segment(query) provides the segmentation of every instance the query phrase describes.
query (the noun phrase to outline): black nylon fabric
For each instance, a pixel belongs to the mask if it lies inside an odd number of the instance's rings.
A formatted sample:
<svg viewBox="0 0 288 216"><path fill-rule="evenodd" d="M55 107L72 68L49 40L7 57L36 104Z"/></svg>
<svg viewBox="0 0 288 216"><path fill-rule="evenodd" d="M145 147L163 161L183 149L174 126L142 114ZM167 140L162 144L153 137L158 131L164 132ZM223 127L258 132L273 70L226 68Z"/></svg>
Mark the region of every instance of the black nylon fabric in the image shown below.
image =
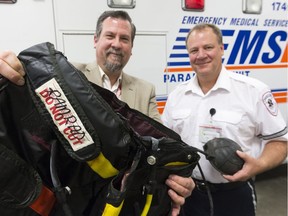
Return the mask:
<svg viewBox="0 0 288 216"><path fill-rule="evenodd" d="M127 104L118 100L113 93L96 85L89 83L82 73L78 71L70 64L62 53L55 50L53 45L49 43L39 44L21 52L18 56L26 69L26 85L19 87L10 83L0 91L0 143L13 151L36 170L40 176L43 183L49 188L53 189L49 167L51 152L51 144L56 142L57 147L56 164L58 178L63 186L68 186L73 193L67 197L67 203L74 215L79 216L102 215L103 206L108 202L116 206L124 199L124 205L120 215L133 216L140 215L144 206L147 193L152 193L154 197L148 216L169 215L171 202L167 192L167 187L164 182L168 175L174 173L186 177L190 176L199 159L197 150L182 142L179 135L159 123L137 111L129 108ZM63 89L67 97L92 136L94 144L77 152L72 150L55 127L44 107L34 93L34 89L40 86L52 77L56 79ZM85 162L98 156L100 151L108 158L112 165L121 170L119 174L105 180L96 174ZM21 210L10 208L0 208L1 215L6 216L11 215L28 216L37 215L29 207L25 207ZM125 172L132 167L136 152L140 153L135 170L130 174L123 191L119 191L119 185ZM50 216L65 215L60 205L56 203ZM155 159L155 165L148 164L147 159L152 155ZM186 163L180 166L174 165L166 165L172 162ZM157 147L153 144L156 139Z"/></svg>
<svg viewBox="0 0 288 216"><path fill-rule="evenodd" d="M31 98L27 85L21 87L9 83L0 93L0 144L16 154L37 172L41 178L42 184L53 190L53 186L49 169L50 157L50 148L52 142L56 142L59 149L57 157L62 159L57 161L57 167L58 175L63 186L68 186L73 191L73 195L67 197L69 205L75 215L84 215L83 213L89 206L89 202L95 199L100 193L99 191L104 190L108 185L108 181L101 178L85 163L81 163L71 158L67 153L49 125L43 119L39 114ZM35 216L39 215L25 205L19 206L15 208L11 206L9 207L4 203L0 208L1 216L9 216L13 215L18 216ZM50 216L65 216L60 205L56 203ZM19 190L20 185L11 179L9 188L15 188L15 190ZM0 175L1 181L6 179L7 176ZM14 175L18 171L13 169ZM14 199L20 199L16 197Z"/></svg>
<svg viewBox="0 0 288 216"><path fill-rule="evenodd" d="M0 185L0 203L3 207L14 208L21 208L26 207L32 204L40 194L42 185L41 179L37 172L29 165L16 154L4 146L0 144L0 168L1 172ZM17 185L17 187L13 186ZM17 199L14 198L17 197Z"/></svg>

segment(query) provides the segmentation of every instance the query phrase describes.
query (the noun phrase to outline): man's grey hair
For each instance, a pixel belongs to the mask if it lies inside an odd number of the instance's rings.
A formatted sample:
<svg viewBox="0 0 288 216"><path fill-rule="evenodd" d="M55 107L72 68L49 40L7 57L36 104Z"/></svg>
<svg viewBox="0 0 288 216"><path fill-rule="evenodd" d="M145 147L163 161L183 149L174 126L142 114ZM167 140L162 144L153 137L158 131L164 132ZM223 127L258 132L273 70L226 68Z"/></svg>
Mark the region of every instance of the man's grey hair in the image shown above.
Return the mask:
<svg viewBox="0 0 288 216"><path fill-rule="evenodd" d="M105 21L108 17L117 18L129 21L130 25L131 23L131 27L132 31L131 32L132 46L133 44L136 32L136 28L132 21L131 17L129 15L126 11L118 10L114 11L112 10L110 11L106 11L102 13L98 19L96 27L96 32L95 32L97 37L99 37L100 36L102 31L104 19Z"/></svg>

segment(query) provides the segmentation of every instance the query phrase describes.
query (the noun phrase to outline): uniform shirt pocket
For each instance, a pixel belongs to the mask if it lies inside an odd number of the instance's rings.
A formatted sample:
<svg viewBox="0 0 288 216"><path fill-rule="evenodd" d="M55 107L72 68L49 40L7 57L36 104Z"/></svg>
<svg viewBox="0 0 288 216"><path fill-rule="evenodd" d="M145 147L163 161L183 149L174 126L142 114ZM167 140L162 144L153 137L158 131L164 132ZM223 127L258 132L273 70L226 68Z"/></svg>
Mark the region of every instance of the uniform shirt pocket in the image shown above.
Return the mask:
<svg viewBox="0 0 288 216"><path fill-rule="evenodd" d="M191 112L191 110L187 109L180 109L182 110L177 110L173 111L172 115L171 115L173 120L181 120L189 117Z"/></svg>
<svg viewBox="0 0 288 216"><path fill-rule="evenodd" d="M237 125L240 123L242 118L244 114L240 112L225 110L217 110L214 116L213 117L213 121L221 123L221 122L230 124Z"/></svg>
<svg viewBox="0 0 288 216"><path fill-rule="evenodd" d="M191 110L189 109L183 109L179 110L175 110L171 115L173 123L172 124L172 129L176 132L182 134L185 127L190 127L189 123L190 121Z"/></svg>

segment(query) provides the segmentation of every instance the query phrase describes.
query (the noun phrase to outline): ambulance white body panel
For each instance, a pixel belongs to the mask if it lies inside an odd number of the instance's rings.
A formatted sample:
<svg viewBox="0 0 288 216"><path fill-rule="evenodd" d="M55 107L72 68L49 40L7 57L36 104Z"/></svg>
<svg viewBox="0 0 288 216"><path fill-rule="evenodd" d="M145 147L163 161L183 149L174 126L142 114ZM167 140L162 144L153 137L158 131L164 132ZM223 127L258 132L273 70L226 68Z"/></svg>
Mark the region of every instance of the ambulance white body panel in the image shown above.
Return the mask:
<svg viewBox="0 0 288 216"><path fill-rule="evenodd" d="M35 44L47 41L51 42L73 62L92 62L95 58L95 51L93 47L93 37L96 25L96 20L103 11L108 10L122 9L129 12L137 28L136 36L132 56L124 71L153 83L156 87L157 100L159 111L162 112L169 92L178 84L191 78L194 74L191 68L185 46L185 38L190 28L199 23L203 22L216 24L222 31L225 48L223 62L226 67L233 72L257 78L269 85L285 119L287 120L287 101L288 35L287 0L205 0L146 0L125 0L121 2L135 4L130 8L111 8L108 4L111 0L19 0L13 4L6 3L0 4L1 31L0 50L11 49L17 53ZM204 8L200 10L193 10L183 9L184 2L188 3L193 2L204 4ZM117 3L122 0L113 0Z"/></svg>

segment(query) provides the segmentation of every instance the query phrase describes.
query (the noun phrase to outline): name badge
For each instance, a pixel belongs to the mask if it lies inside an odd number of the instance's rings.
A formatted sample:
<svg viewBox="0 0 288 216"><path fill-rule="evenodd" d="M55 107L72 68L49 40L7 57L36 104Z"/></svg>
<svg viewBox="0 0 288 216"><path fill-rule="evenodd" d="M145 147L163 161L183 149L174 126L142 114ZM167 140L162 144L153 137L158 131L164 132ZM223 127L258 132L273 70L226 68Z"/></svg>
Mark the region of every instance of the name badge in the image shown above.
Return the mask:
<svg viewBox="0 0 288 216"><path fill-rule="evenodd" d="M214 138L221 138L222 128L212 125L201 125L199 129L199 136L200 142L205 143Z"/></svg>

